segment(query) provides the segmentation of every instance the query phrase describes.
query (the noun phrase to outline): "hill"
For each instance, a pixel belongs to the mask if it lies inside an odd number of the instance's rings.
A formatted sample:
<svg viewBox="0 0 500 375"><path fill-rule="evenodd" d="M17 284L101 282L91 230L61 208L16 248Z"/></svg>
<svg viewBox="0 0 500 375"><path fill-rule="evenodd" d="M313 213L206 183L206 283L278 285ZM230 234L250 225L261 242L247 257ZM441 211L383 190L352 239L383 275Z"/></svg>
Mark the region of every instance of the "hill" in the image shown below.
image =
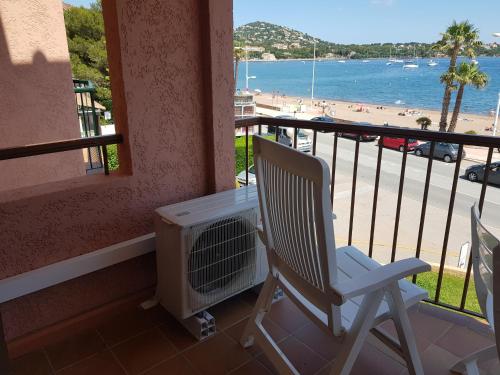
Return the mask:
<svg viewBox="0 0 500 375"><path fill-rule="evenodd" d="M250 58L261 58L263 52L274 54L276 58L281 59L292 58L303 59L312 57L314 41L316 41L316 55L320 58L351 58L355 59L397 57L401 58L417 56L422 57L434 57L431 48L432 44L412 42L396 43L354 44L341 44L316 38L306 33L287 27L261 21L257 21L240 26L234 30L234 46L252 46L254 50L250 52ZM482 47L477 51L477 55L491 55L500 54L500 47L495 44Z"/></svg>

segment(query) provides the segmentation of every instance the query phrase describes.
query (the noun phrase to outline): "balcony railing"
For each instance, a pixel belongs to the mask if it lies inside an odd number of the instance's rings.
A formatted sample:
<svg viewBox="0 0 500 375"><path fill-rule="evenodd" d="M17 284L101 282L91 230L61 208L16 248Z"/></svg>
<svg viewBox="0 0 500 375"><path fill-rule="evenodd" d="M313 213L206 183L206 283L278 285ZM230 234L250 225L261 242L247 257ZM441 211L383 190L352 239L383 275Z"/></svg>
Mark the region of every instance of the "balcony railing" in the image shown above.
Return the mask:
<svg viewBox="0 0 500 375"><path fill-rule="evenodd" d="M45 143L27 145L0 149L0 161L25 157L56 153L93 147L99 148L101 150L103 157L104 171L107 176L109 173L107 147L107 145L118 144L123 143L123 138L121 134L112 134L114 135L96 136Z"/></svg>
<svg viewBox="0 0 500 375"><path fill-rule="evenodd" d="M82 137L91 137L101 135L99 120L98 110L96 107L95 95L96 89L92 81L86 80L73 79L73 84L75 96L75 101ZM86 169L88 172L97 170L104 167L104 157L99 147L89 147L86 151Z"/></svg>
<svg viewBox="0 0 500 375"><path fill-rule="evenodd" d="M404 149L402 153L398 176L394 181L397 186L397 197L394 215L394 228L390 230L390 243L387 247L390 252L390 262L395 261L397 254L402 202L405 185L405 176L407 169L408 141L412 139L431 142L430 155L426 163L425 176L418 220L414 220L415 228L418 233L415 246L411 249L414 257L421 258L428 201L431 185L431 174L435 160L433 156L438 142L458 144L458 155L462 155L465 146L475 146L487 149L484 178L479 195L473 198L479 201L479 210L483 210L493 152L500 147L500 138L489 136L471 135L383 126L362 125L344 121L337 121L331 123L301 120L257 117L236 120L235 126L245 139L245 177L248 184L250 163L249 152L249 139L252 133L261 135L265 126L274 128L272 137L278 142L279 132L277 128L294 128L292 147L297 148L297 129L309 129L312 133L312 154L317 155L318 132L331 133L321 137L331 142L331 192L330 196L333 210L335 211L334 196L336 185L336 174L339 164L338 150L340 133L368 134L380 137L376 152L376 163L373 183L373 195L371 207L364 207L369 218L369 237L367 253L372 258L374 249L374 239L377 216L381 170L383 166L382 158L384 150L381 140L385 137L404 138ZM449 183L449 201L447 201L446 221L442 229L443 241L440 247L437 280L434 296L426 301L451 309L477 316L481 316L479 312L466 309L466 302L470 279L472 262L469 256L461 290L460 302L455 304L446 303L442 300L443 280L450 238L450 229L454 215L455 201L462 160L459 156L453 168L453 175ZM351 245L356 235L354 225L358 172L358 163L360 151L360 136L354 140L354 150L350 195L350 209L344 220L348 220L348 233L347 244ZM417 283L417 276L414 274L412 281ZM469 220L463 217L462 220Z"/></svg>

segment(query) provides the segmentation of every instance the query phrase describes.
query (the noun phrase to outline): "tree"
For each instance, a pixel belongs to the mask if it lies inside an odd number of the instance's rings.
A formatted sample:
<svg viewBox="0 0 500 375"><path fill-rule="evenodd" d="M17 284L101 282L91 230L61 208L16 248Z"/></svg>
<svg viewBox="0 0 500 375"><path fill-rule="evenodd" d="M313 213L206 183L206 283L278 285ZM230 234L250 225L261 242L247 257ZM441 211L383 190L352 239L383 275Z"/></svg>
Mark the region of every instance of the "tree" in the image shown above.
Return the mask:
<svg viewBox="0 0 500 375"><path fill-rule="evenodd" d="M466 85L471 85L478 89L483 88L487 85L488 81L488 77L485 73L480 71L476 64L470 63L462 62L457 70L455 75L455 79L458 85L458 89L453 112L448 132L454 132L457 124L458 118L463 97L464 90Z"/></svg>
<svg viewBox="0 0 500 375"><path fill-rule="evenodd" d="M417 124L419 124L420 125L422 130L427 130L430 125L431 127L432 121L430 118L426 117L421 117L416 120Z"/></svg>
<svg viewBox="0 0 500 375"><path fill-rule="evenodd" d="M456 70L456 64L459 53L463 52L467 56L471 58L475 56L475 49L483 45L479 39L479 30L474 27L475 26L468 21L459 22L453 21L452 25L447 28L446 32L442 34L442 38L433 47L433 49L450 56L450 61L448 73L453 74ZM442 75L441 82L445 84L445 89L442 104L441 116L439 126L439 131L445 131L447 126L447 121L452 88L453 83L448 79L443 79Z"/></svg>
<svg viewBox="0 0 500 375"><path fill-rule="evenodd" d="M240 47L235 47L233 51L234 59L234 91L236 94L238 75L239 63L242 59L244 55L243 49Z"/></svg>
<svg viewBox="0 0 500 375"><path fill-rule="evenodd" d="M105 36L104 31L104 22L102 14L101 2L97 1L88 8L82 7L72 7L65 10L64 15L68 45L73 76L74 78L92 80L96 86L96 99L109 110L112 106L107 57Z"/></svg>
<svg viewBox="0 0 500 375"><path fill-rule="evenodd" d="M450 102L451 102L451 93L456 89L455 80L454 82L456 71L455 73L455 68L442 74L440 78L440 82L445 85L445 92L443 98L442 109L441 116L439 124L439 131L446 132L447 124L447 120Z"/></svg>

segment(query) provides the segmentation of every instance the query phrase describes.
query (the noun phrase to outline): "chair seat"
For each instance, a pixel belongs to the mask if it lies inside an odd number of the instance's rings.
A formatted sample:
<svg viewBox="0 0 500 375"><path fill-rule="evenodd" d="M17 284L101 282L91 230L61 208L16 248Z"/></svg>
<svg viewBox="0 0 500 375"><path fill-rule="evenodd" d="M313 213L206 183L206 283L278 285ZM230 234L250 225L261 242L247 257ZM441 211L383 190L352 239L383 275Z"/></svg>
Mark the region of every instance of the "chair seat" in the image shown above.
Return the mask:
<svg viewBox="0 0 500 375"><path fill-rule="evenodd" d="M359 277L363 274L382 265L369 257L353 246L347 246L336 249L337 256L338 282L346 281L354 278ZM406 280L400 280L399 284L403 300L406 308L409 308L428 296L427 291ZM341 306L342 326L349 331L358 312L364 296L358 296L347 301ZM299 302L326 325L327 325L327 315L307 300L281 275L280 279ZM373 326L375 326L392 317L385 297L379 308L376 315Z"/></svg>
<svg viewBox="0 0 500 375"><path fill-rule="evenodd" d="M371 270L379 267L382 265L369 257L353 246L348 246L337 248L337 261L339 273L339 282L349 280L358 277ZM428 296L427 291L406 280L400 280L399 285L406 308L409 308ZM342 324L345 329L349 330L362 302L364 296L360 296L349 300L341 306ZM375 318L375 325L379 324L390 317L389 307L385 296Z"/></svg>

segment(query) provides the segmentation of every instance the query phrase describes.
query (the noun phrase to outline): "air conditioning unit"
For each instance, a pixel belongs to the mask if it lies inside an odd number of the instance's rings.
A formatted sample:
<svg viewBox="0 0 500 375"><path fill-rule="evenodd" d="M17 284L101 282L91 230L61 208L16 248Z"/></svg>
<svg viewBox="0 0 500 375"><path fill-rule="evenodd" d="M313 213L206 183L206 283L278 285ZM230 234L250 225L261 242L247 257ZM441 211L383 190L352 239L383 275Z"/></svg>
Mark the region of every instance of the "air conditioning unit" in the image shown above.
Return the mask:
<svg viewBox="0 0 500 375"><path fill-rule="evenodd" d="M158 279L157 298L163 307L180 320L188 318L227 298L263 282L268 272L268 267L265 249L258 236L257 225L260 221L256 186L249 186L159 208L155 216L157 267Z"/></svg>

